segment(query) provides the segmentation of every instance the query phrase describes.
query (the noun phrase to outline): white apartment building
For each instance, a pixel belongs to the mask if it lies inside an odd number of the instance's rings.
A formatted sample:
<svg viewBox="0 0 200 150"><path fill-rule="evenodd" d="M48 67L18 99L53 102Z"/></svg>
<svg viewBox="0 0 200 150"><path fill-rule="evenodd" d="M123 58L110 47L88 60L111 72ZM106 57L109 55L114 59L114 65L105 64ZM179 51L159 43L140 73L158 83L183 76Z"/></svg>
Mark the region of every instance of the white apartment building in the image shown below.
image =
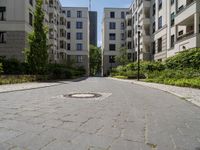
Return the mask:
<svg viewBox="0 0 200 150"><path fill-rule="evenodd" d="M192 48L200 47L200 9L200 0L135 0L131 5L129 9L129 14L126 15L126 21L129 23L126 23L126 27L124 30L126 33L126 39L123 41L126 43L126 47L128 47L128 54L131 50L133 53L133 60L137 60L138 44L138 31L141 31L140 38L140 60L151 60L162 61L169 57L173 56L177 53L184 50ZM106 16L107 20L103 22L103 44L102 49L104 54L103 57L107 57L106 52L108 48L106 48L110 41L108 40L109 36L107 33L109 26L108 22L112 21ZM104 63L104 74L106 74L109 67L111 63L108 64ZM120 52L117 48L115 53ZM107 11L105 8L105 15ZM130 57L129 53L127 57Z"/></svg>
<svg viewBox="0 0 200 150"><path fill-rule="evenodd" d="M128 8L105 8L104 10L103 25L102 23L103 28L102 29L102 53L103 57L102 63L103 69L102 73L105 74L112 68L117 66L118 65L116 62L116 57L119 53L119 50L123 47L125 46L125 42L126 40L125 36L126 24L126 14L130 13Z"/></svg>
<svg viewBox="0 0 200 150"><path fill-rule="evenodd" d="M44 24L48 26L49 31L48 35L49 53L49 62L54 63L61 63L69 61L73 61L76 65L84 67L88 72L89 64L89 40L90 42L89 33L89 13L88 8L80 7L62 7L62 6L59 0L44 0L43 7L45 14ZM24 58L23 50L28 47L28 35L33 29L33 23L36 0L1 0L0 3L0 56L4 56L9 59L10 58L16 58L23 62Z"/></svg>
<svg viewBox="0 0 200 150"><path fill-rule="evenodd" d="M89 12L87 7L62 7L64 13L65 11L65 17L67 18L66 25L67 29L66 36L66 42L67 56L67 60L70 61L75 62L77 66L84 66L88 73L89 69L89 47L90 43L89 30Z"/></svg>

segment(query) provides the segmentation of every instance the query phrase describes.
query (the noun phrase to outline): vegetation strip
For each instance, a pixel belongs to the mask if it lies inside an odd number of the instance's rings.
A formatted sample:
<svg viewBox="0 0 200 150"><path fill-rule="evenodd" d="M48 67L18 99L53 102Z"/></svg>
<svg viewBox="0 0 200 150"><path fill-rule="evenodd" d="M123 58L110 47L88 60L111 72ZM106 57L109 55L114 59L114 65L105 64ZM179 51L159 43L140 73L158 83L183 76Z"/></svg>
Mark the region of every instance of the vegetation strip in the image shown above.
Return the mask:
<svg viewBox="0 0 200 150"><path fill-rule="evenodd" d="M200 88L200 48L194 48L196 49L191 49L181 52L178 54L170 58L163 62L141 62L140 71L140 78L147 82L152 82L170 85L180 86L183 87ZM124 65L119 66L116 68L112 69L111 76L116 78L123 79L136 79L137 77L137 62L133 62L135 63L128 63Z"/></svg>

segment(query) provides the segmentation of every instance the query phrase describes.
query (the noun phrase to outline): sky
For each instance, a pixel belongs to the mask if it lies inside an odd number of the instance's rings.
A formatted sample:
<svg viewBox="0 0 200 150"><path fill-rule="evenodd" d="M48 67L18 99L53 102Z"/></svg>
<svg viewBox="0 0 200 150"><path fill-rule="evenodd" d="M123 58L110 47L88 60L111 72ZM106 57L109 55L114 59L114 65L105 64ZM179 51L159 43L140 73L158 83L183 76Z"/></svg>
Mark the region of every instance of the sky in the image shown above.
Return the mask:
<svg viewBox="0 0 200 150"><path fill-rule="evenodd" d="M102 27L101 26L102 22L103 12L104 7L114 7L125 8L130 6L133 0L92 0L92 9L93 11L97 11L98 13L98 46L101 46L101 40L102 42L101 36L102 38L101 31ZM89 0L60 0L62 5L62 6L67 7L88 7L89 5Z"/></svg>

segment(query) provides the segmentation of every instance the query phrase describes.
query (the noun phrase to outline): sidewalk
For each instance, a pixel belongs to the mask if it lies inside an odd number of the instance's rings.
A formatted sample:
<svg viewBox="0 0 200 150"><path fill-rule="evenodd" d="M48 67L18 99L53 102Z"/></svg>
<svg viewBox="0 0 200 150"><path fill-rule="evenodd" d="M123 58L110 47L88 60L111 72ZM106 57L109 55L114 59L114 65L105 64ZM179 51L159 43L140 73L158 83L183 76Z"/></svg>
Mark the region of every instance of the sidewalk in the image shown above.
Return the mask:
<svg viewBox="0 0 200 150"><path fill-rule="evenodd" d="M5 93L18 91L29 90L33 89L44 88L48 87L57 86L63 84L67 84L71 82L76 82L81 81L87 79L87 77L82 77L78 78L65 80L63 80L52 82L30 82L26 83L12 84L0 85L0 93Z"/></svg>
<svg viewBox="0 0 200 150"><path fill-rule="evenodd" d="M182 98L183 99L184 99L200 107L200 90L198 89L190 88L180 87L168 85L153 83L144 82L133 80L127 80L111 78L111 79L116 80L118 80L131 83L134 84L136 84L152 88L158 89L163 91L168 92Z"/></svg>
<svg viewBox="0 0 200 150"><path fill-rule="evenodd" d="M60 83L53 82L51 83L42 83L35 82L31 83L26 83L16 84L0 85L0 93L11 92L16 91L27 90L39 88L43 88L53 86L59 85Z"/></svg>

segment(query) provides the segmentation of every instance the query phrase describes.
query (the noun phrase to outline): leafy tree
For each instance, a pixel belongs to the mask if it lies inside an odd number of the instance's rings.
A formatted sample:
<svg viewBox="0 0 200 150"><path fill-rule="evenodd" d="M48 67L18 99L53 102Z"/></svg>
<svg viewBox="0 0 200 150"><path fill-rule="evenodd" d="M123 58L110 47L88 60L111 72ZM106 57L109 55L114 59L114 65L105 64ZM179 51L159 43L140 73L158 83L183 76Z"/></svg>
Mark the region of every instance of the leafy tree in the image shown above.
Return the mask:
<svg viewBox="0 0 200 150"><path fill-rule="evenodd" d="M101 49L92 45L90 45L90 55L89 53L90 57L90 75L94 76L95 75L101 72L101 61L102 63L101 54Z"/></svg>
<svg viewBox="0 0 200 150"><path fill-rule="evenodd" d="M43 1L41 0L37 0L36 3L36 9L34 15L34 29L32 33L30 33L28 39L30 48L25 50L26 61L29 65L32 72L32 73L37 74L43 74L45 71L46 66L48 62L48 54L47 35L47 29L43 23L44 19L44 12L42 8Z"/></svg>
<svg viewBox="0 0 200 150"><path fill-rule="evenodd" d="M118 64L123 66L127 65L130 61L128 59L127 52L127 48L126 47L122 47L120 50L119 54L116 58L116 60Z"/></svg>
<svg viewBox="0 0 200 150"><path fill-rule="evenodd" d="M3 72L3 66L1 62L0 65L0 76Z"/></svg>

